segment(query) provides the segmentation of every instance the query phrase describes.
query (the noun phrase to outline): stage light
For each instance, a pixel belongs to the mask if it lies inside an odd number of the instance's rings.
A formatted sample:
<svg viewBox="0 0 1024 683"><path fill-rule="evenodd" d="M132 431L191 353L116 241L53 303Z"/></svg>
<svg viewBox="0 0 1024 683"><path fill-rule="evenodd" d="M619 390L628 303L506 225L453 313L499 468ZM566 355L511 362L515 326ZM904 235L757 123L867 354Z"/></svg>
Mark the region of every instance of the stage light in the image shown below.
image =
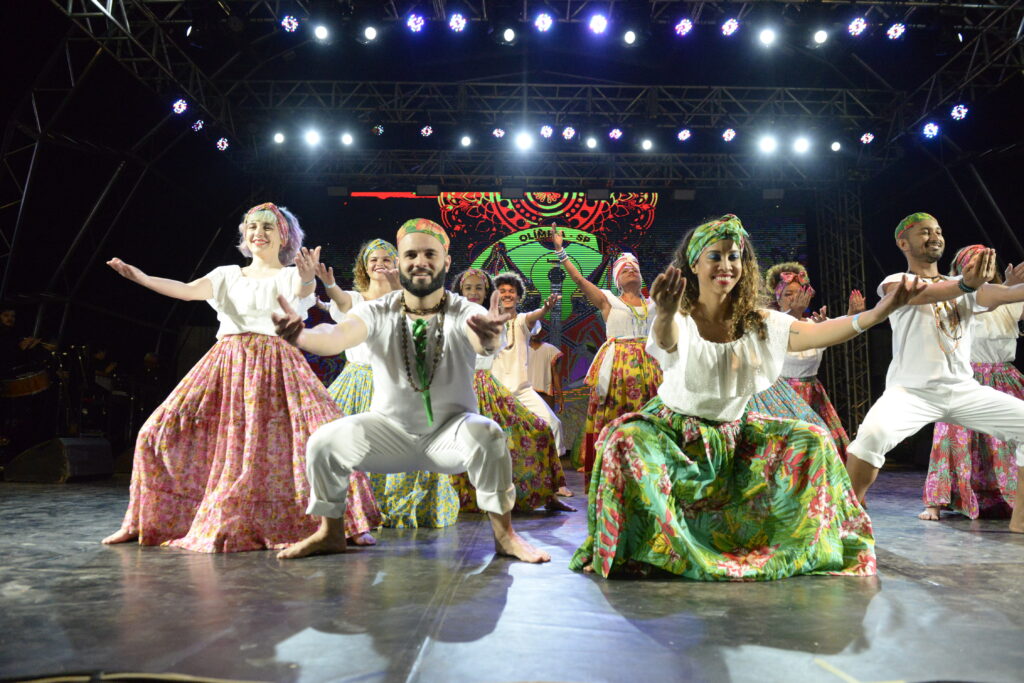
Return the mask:
<svg viewBox="0 0 1024 683"><path fill-rule="evenodd" d="M623 43L628 46L632 46L636 44L637 40L637 35L635 31L631 30L627 30L623 35Z"/></svg>
<svg viewBox="0 0 1024 683"><path fill-rule="evenodd" d="M608 26L608 21L607 17L601 14L595 14L590 19L588 23L589 30L595 34L599 35L604 33Z"/></svg>
<svg viewBox="0 0 1024 683"><path fill-rule="evenodd" d="M923 125L922 132L925 137L931 139L935 137L939 134L940 130L938 125L934 122L930 122Z"/></svg>
<svg viewBox="0 0 1024 683"><path fill-rule="evenodd" d="M641 144L641 148L645 151L650 151L653 147L653 142L649 139L644 139Z"/></svg>
<svg viewBox="0 0 1024 683"><path fill-rule="evenodd" d="M229 142L227 138L223 137L216 142L216 146L217 150L222 152L227 150L229 146Z"/></svg>
<svg viewBox="0 0 1024 683"><path fill-rule="evenodd" d="M343 133L340 138L342 144L348 146L352 144L354 140L353 136L349 133Z"/></svg>
<svg viewBox="0 0 1024 683"><path fill-rule="evenodd" d="M677 36L683 37L690 33L693 27L693 24L691 20L687 18L683 18L675 25L674 30Z"/></svg>
<svg viewBox="0 0 1024 683"><path fill-rule="evenodd" d="M613 128L608 135L610 139L614 140L618 140L622 137L623 133L621 129L617 128Z"/></svg>
<svg viewBox="0 0 1024 683"><path fill-rule="evenodd" d="M552 16L546 12L542 12L536 16L534 24L535 28L540 32L547 32L552 27L554 22Z"/></svg>
<svg viewBox="0 0 1024 683"><path fill-rule="evenodd" d="M420 129L420 133L422 137L426 138L431 136L434 131L430 125L427 125Z"/></svg>
<svg viewBox="0 0 1024 683"><path fill-rule="evenodd" d="M958 42L963 43L964 41L964 37L962 32L957 32L956 36L958 40Z"/></svg>
<svg viewBox="0 0 1024 683"><path fill-rule="evenodd" d="M545 125L540 128L540 135L545 138L549 138L553 135L554 131L552 127L548 125Z"/></svg>
<svg viewBox="0 0 1024 683"><path fill-rule="evenodd" d="M813 35L813 40L816 45L821 45L827 42L829 35L827 31L823 30L817 30Z"/></svg>
<svg viewBox="0 0 1024 683"><path fill-rule="evenodd" d="M322 42L326 41L330 37L330 32L328 28L324 25L321 24L314 27L314 37L318 40Z"/></svg>
<svg viewBox="0 0 1024 683"><path fill-rule="evenodd" d="M562 133L562 137L567 141L572 140L576 134L576 130L572 126L568 126L563 129Z"/></svg>
<svg viewBox="0 0 1024 683"><path fill-rule="evenodd" d="M893 23L887 30L886 35L891 40L896 40L903 36L906 30L906 26L901 23Z"/></svg>
<svg viewBox="0 0 1024 683"><path fill-rule="evenodd" d="M864 33L868 26L867 20L862 17L858 17L851 22L848 26L848 31L851 36L857 37Z"/></svg>
<svg viewBox="0 0 1024 683"><path fill-rule="evenodd" d="M514 28L510 26L504 26L494 30L491 35L494 40L500 45L509 46L513 45L518 41L518 36Z"/></svg>
<svg viewBox="0 0 1024 683"><path fill-rule="evenodd" d="M955 120L959 121L964 119L968 115L969 109L965 105L961 104L956 104L951 110L950 116Z"/></svg>
<svg viewBox="0 0 1024 683"><path fill-rule="evenodd" d="M522 151L528 151L533 145L533 137L528 133L524 131L517 134L515 138L515 143L517 148Z"/></svg>
<svg viewBox="0 0 1024 683"><path fill-rule="evenodd" d="M172 110L174 114L180 115L184 113L188 108L188 104L186 100L182 99L177 99L172 105Z"/></svg>
<svg viewBox="0 0 1024 683"><path fill-rule="evenodd" d="M777 36L775 31L770 28L765 28L760 31L759 36L759 40L763 45L768 46L772 45L775 41Z"/></svg>
<svg viewBox="0 0 1024 683"><path fill-rule="evenodd" d="M194 132L200 132L203 128L205 124L202 119L198 119L193 123L191 127Z"/></svg>
<svg viewBox="0 0 1024 683"><path fill-rule="evenodd" d="M734 35L738 31L739 23L735 18L731 18L722 24L721 29L722 35L728 37Z"/></svg>
<svg viewBox="0 0 1024 683"><path fill-rule="evenodd" d="M422 31L425 25L425 20L423 16L415 13L408 15L406 23L407 28L414 33L418 33Z"/></svg>
<svg viewBox="0 0 1024 683"><path fill-rule="evenodd" d="M841 150L841 143L837 141L833 141L830 147L833 152L837 152Z"/></svg>
<svg viewBox="0 0 1024 683"><path fill-rule="evenodd" d="M185 31L185 34L186 38L190 37L193 31L193 27L190 23L190 25L188 25Z"/></svg>
<svg viewBox="0 0 1024 683"><path fill-rule="evenodd" d="M273 136L273 140L275 144L280 144L284 143L285 139L284 134L280 132L276 132Z"/></svg>
<svg viewBox="0 0 1024 683"><path fill-rule="evenodd" d="M588 149L594 149L597 145L597 141L595 137L591 136L586 139L585 144Z"/></svg>
<svg viewBox="0 0 1024 683"><path fill-rule="evenodd" d="M810 140L807 138L802 136L795 139L792 146L793 151L798 154L805 154L810 150L811 144Z"/></svg>
<svg viewBox="0 0 1024 683"><path fill-rule="evenodd" d="M449 20L449 27L453 32L460 33L466 28L468 22L464 15L460 13L454 13Z"/></svg>
<svg viewBox="0 0 1024 683"><path fill-rule="evenodd" d="M690 130L684 128L677 133L677 138L680 142L684 142L688 140L693 136Z"/></svg>
<svg viewBox="0 0 1024 683"><path fill-rule="evenodd" d="M461 146L466 147L470 146L472 141L470 137L471 136L465 135L461 137L460 142Z"/></svg>
<svg viewBox="0 0 1024 683"><path fill-rule="evenodd" d="M307 144L311 146L317 146L321 141L321 136L319 132L315 130L308 130L304 135L304 139Z"/></svg>
<svg viewBox="0 0 1024 683"><path fill-rule="evenodd" d="M863 134L860 138L860 142L865 145L869 144L873 141L875 136L869 132Z"/></svg>
<svg viewBox="0 0 1024 683"><path fill-rule="evenodd" d="M376 136L382 136L384 132L384 128L382 124L376 124L371 129L372 134Z"/></svg>
<svg viewBox="0 0 1024 683"><path fill-rule="evenodd" d="M736 136L736 132L733 128L729 128L722 132L722 137L725 142L731 142Z"/></svg>
<svg viewBox="0 0 1024 683"><path fill-rule="evenodd" d="M774 136L766 135L759 139L758 143L758 147L761 152L765 154L772 154L777 150L778 144L777 140Z"/></svg>
<svg viewBox="0 0 1024 683"><path fill-rule="evenodd" d="M366 45L376 40L379 34L377 28L371 25L366 25L362 30L355 40L361 44Z"/></svg>
<svg viewBox="0 0 1024 683"><path fill-rule="evenodd" d="M492 135L496 138L501 139L505 134L505 130L501 128L493 128Z"/></svg>
<svg viewBox="0 0 1024 683"><path fill-rule="evenodd" d="M299 28L299 23L297 18L291 15L287 15L281 20L281 25L284 30L289 33L293 33Z"/></svg>

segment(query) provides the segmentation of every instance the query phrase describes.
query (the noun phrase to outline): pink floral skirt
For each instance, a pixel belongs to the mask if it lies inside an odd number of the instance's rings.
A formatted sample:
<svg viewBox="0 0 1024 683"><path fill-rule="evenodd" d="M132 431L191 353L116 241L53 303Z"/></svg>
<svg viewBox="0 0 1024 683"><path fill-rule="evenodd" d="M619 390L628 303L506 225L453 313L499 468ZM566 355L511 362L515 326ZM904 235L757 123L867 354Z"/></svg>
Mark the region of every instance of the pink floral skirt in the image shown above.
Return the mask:
<svg viewBox="0 0 1024 683"><path fill-rule="evenodd" d="M836 411L819 379L815 376L805 378L786 378L786 382L798 393L824 422L835 444L841 460L846 462L846 450L849 444L849 438Z"/></svg>
<svg viewBox="0 0 1024 683"><path fill-rule="evenodd" d="M1012 512L1017 490L1016 461L1013 447L991 436L972 431L960 426L936 422L933 434L933 443L923 497L926 506L948 507L972 519L982 516L1005 517ZM992 387L1002 392L1024 400L1024 376L1012 363L972 363L975 378L983 385Z"/></svg>
<svg viewBox="0 0 1024 683"><path fill-rule="evenodd" d="M340 417L338 409L299 351L277 337L248 333L223 337L189 372L140 429L135 450L129 505L121 529L137 535L142 545L168 545L199 552L233 552L285 547L309 535L317 528L318 520L305 514L309 491L305 468L305 442L318 427ZM345 520L347 536L363 533L379 524L379 513L366 476L358 472L352 477Z"/></svg>

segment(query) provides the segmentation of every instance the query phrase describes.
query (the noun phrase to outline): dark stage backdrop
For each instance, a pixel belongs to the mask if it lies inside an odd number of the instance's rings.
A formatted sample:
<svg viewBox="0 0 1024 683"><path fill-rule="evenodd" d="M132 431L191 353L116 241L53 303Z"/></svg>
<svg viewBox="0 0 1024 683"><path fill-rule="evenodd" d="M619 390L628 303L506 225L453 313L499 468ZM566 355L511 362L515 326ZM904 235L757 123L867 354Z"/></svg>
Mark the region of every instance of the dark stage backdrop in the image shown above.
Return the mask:
<svg viewBox="0 0 1024 683"><path fill-rule="evenodd" d="M474 264L493 273L511 269L523 276L529 286L523 308L534 308L553 291L560 291L564 300L555 319L544 322L545 335L567 355L568 389L579 386L596 350L604 340L603 326L595 309L588 304L568 277L559 282L561 270L552 255L548 227L553 224L565 229L567 251L582 273L602 287L614 290L609 267L616 256L625 251L637 255L646 285L669 263L679 240L687 230L711 217L696 202L660 201L657 193L613 193L608 200L588 200L582 192L567 193L549 192L526 193L522 199L506 199L496 192L474 192L415 198L366 196L340 197L329 221L315 226L306 221L307 245L322 245L321 260L333 266L342 286L350 287L352 266L362 242L379 237L393 241L396 228L409 217L427 217L444 225L452 239L452 275ZM755 244L762 269L784 260L810 261L807 217L803 208L782 211L769 205L753 211L738 212ZM340 368L339 359L310 359L322 379L329 382ZM323 315L315 311L310 323L323 321Z"/></svg>

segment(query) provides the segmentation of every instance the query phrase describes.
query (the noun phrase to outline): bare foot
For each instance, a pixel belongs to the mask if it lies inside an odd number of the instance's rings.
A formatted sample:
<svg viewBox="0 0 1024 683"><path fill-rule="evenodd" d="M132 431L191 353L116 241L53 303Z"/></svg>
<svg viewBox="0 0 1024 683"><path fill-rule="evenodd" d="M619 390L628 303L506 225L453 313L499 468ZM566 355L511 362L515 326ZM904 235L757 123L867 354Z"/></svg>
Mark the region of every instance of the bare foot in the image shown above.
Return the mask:
<svg viewBox="0 0 1024 683"><path fill-rule="evenodd" d="M552 559L549 554L535 548L527 542L514 531L509 531L502 540L495 536L495 549L498 554L502 555L511 556L523 561L531 563L541 563L548 562Z"/></svg>
<svg viewBox="0 0 1024 683"><path fill-rule="evenodd" d="M924 510L918 515L918 519L929 521L936 521L940 519L940 508L936 506L926 506Z"/></svg>
<svg viewBox="0 0 1024 683"><path fill-rule="evenodd" d="M591 563L592 564L587 564L583 569L584 573L595 573L595 568L593 564Z"/></svg>
<svg viewBox="0 0 1024 683"><path fill-rule="evenodd" d="M584 468L585 467L581 466L576 469L577 472L584 472Z"/></svg>
<svg viewBox="0 0 1024 683"><path fill-rule="evenodd" d="M123 530L119 530L119 531L105 538L100 542L103 544L117 544L127 542L138 539L138 534Z"/></svg>
<svg viewBox="0 0 1024 683"><path fill-rule="evenodd" d="M556 493L558 496L565 497L573 497L574 493L569 489L565 486L561 486Z"/></svg>
<svg viewBox="0 0 1024 683"><path fill-rule="evenodd" d="M277 559L295 559L315 555L344 553L347 549L347 542L343 535L328 534L321 528L305 539L277 553Z"/></svg>
<svg viewBox="0 0 1024 683"><path fill-rule="evenodd" d="M368 532L364 532L354 536L349 539L354 545L363 546L373 546L377 544L375 537Z"/></svg>
<svg viewBox="0 0 1024 683"><path fill-rule="evenodd" d="M551 497L545 505L545 509L551 511L558 511L573 512L577 509L573 507L555 497Z"/></svg>

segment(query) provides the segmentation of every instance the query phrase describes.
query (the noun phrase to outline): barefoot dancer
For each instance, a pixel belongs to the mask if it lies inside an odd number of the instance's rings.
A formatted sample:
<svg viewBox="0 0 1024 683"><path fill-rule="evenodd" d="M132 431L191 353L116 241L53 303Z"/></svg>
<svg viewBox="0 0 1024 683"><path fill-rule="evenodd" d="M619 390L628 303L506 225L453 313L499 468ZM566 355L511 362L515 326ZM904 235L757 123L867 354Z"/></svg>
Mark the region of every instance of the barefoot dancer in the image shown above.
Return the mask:
<svg viewBox="0 0 1024 683"><path fill-rule="evenodd" d="M964 268L962 277L947 278L940 275L936 264L943 254L944 241L938 221L927 213L914 213L899 221L894 238L906 258L908 271L929 284L904 308L891 316L893 354L884 393L870 409L847 451L847 468L856 493L862 502L885 460L886 452L930 422L950 422L1018 444L1016 456L1018 488L1024 473L1024 401L978 383L969 367L973 317L976 312L1024 300L1024 283L1010 287L987 283L994 272L994 255L990 248L976 252ZM888 276L879 286L880 295L896 291L903 274ZM1024 533L1024 514L1017 505L1010 522L1010 531Z"/></svg>
<svg viewBox="0 0 1024 683"><path fill-rule="evenodd" d="M489 311L457 295L448 294L443 286L450 263L448 236L440 225L426 219L412 219L402 224L397 236L401 290L355 306L343 323L305 331L299 316L286 308L286 316L275 316L280 336L314 354L333 355L364 342L372 355L374 394L370 411L343 418L319 429L309 440L307 450L308 474L311 486L309 513L321 516L320 528L305 540L278 554L283 559L346 551L342 522L351 476L357 470L385 473L426 469L451 474L467 471L477 491L477 506L489 514L497 551L530 562L549 562L550 555L531 546L512 529L510 512L516 500L505 434L496 423L478 414L471 383L475 356L494 354L502 342L502 325L511 317L501 314L495 298Z"/></svg>
<svg viewBox="0 0 1024 683"><path fill-rule="evenodd" d="M399 528L433 527L440 528L455 524L459 510L459 499L449 476L430 472L416 471L390 474L371 474L370 478L382 516L384 526ZM333 270L320 264L318 273L331 300L330 313L335 322L343 322L353 306L364 301L371 301L400 288L397 271L397 250L388 242L377 239L366 243L361 247L353 269L354 291L345 291L336 285ZM365 343L345 351L347 364L328 390L345 416L369 411L373 393L373 377L370 352Z"/></svg>
<svg viewBox="0 0 1024 683"><path fill-rule="evenodd" d="M300 353L275 335L271 315L281 299L305 312L314 302L314 282L319 250L301 249L303 232L291 212L268 203L249 209L240 225L239 251L252 259L248 267L222 266L190 284L151 276L115 258L107 263L122 276L156 292L183 300L205 300L217 311L219 323L218 341L185 377L140 429L135 452L129 505L120 531L104 539L104 543L119 543L137 538L144 545L164 544L201 552L230 552L284 547L308 535L316 526L304 513L309 488L305 478L305 442L318 427L338 418L339 411ZM346 515L345 532L359 543L373 543L368 533L380 520L367 479L353 480L351 503Z"/></svg>
<svg viewBox="0 0 1024 683"><path fill-rule="evenodd" d="M581 274L565 251L563 234L556 228L551 228L555 253L566 272L588 300L600 313L606 327L606 340L596 353L585 380L590 389L583 439L581 445L584 475L589 479L594 462L594 444L605 425L623 414L640 410L656 393L663 376L657 362L645 350L650 323L655 314L653 302L642 295L642 282L638 260L631 254L623 254L613 262L612 274L619 296L598 287Z"/></svg>
<svg viewBox="0 0 1024 683"><path fill-rule="evenodd" d="M926 508L918 517L928 520L938 520L941 507L948 507L972 519L985 515L1004 515L1014 507L1017 490L1017 480L1013 445L953 424L936 423L928 473L923 496ZM1019 334L1018 322L1024 317L1024 302L1001 306L993 311L976 315L972 321L971 367L978 383L1024 400L1024 375L1013 365ZM972 245L957 252L950 269L950 276L961 275L964 267L973 255L986 248L982 245ZM1024 281L1024 262L1015 267L1009 266L1002 281L995 274L990 281L1011 286Z"/></svg>
<svg viewBox="0 0 1024 683"><path fill-rule="evenodd" d="M506 387L495 379L491 372L494 356L477 355L473 385L480 414L496 422L508 435L507 441L512 461L513 480L516 490L515 510L520 512L531 511L542 505L550 510L571 511L576 509L559 500L557 495L571 494L567 488L554 436L549 425L519 402ZM494 290L490 275L480 269L470 268L454 278L452 288L473 303L481 304L490 300ZM466 475L457 475L453 479L465 511L477 511L473 488Z"/></svg>
<svg viewBox="0 0 1024 683"><path fill-rule="evenodd" d="M671 266L653 282L652 293L659 313L652 326L648 347L665 372L658 394L642 410L609 423L599 444L588 504L588 537L572 558L571 569L591 568L606 577L615 570L653 566L694 580L767 580L802 574L870 575L876 573L871 521L856 500L847 475L826 432L800 421L773 418L743 411L752 394L769 386L778 376L786 353L841 343L882 320L912 295L913 287L894 290L874 308L857 316L813 323L759 307L760 277L753 248L738 218L730 214L700 226L685 236Z"/></svg>

